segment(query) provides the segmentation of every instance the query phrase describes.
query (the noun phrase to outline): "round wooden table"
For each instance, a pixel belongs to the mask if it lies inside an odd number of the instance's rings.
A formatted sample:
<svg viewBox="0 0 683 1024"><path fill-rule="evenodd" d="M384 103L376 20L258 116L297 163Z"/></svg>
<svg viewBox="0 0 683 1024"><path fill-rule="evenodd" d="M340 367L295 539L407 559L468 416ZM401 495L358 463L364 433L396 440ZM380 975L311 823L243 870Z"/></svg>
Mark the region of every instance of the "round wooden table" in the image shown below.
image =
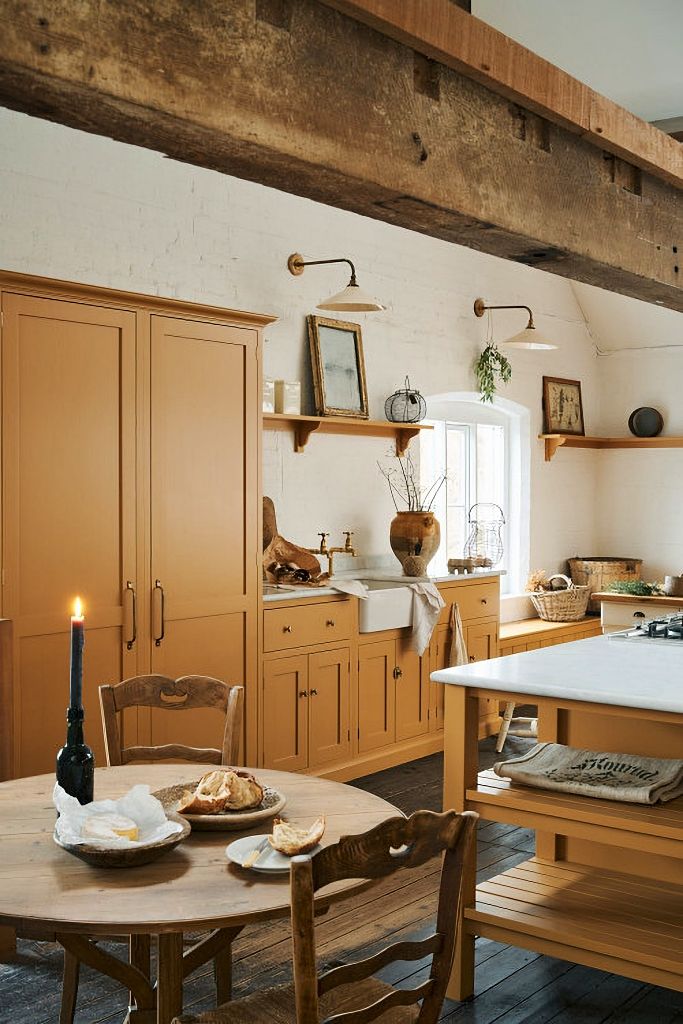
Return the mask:
<svg viewBox="0 0 683 1024"><path fill-rule="evenodd" d="M35 936L53 935L74 956L118 980L132 991L138 1008L129 1019L167 1024L182 1010L182 976L212 956L218 940L210 935L199 952L183 954L183 933L213 929L238 931L247 923L289 915L289 876L260 874L231 865L224 854L227 844L240 836L270 832L271 819L243 832L192 832L188 839L150 865L132 868L104 869L91 867L59 848L53 841L55 811L52 802L54 776L46 775L0 783L0 923ZM362 833L399 812L393 805L361 790L312 776L258 769L252 769L259 780L285 794L288 802L282 814L293 823L309 824L322 813L328 821L323 846L337 841L342 834ZM135 765L96 769L95 799L118 798L138 782L148 784L153 791L200 777L216 765ZM86 935L131 936L132 966L110 956L88 939ZM144 953L148 935L158 935L158 963L156 993L145 975L145 956L134 958L136 935ZM351 880L328 888L319 902L321 907L369 883Z"/></svg>

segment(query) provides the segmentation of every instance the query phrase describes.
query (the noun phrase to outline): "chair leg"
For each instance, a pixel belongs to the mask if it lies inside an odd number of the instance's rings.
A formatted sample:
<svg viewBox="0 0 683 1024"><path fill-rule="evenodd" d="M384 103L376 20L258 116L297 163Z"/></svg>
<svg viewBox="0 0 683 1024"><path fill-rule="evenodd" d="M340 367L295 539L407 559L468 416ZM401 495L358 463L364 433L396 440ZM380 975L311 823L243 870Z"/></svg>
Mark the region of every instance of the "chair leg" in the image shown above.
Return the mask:
<svg viewBox="0 0 683 1024"><path fill-rule="evenodd" d="M495 748L497 753L501 752L505 743L510 725L514 712L515 706L515 702L507 702L505 708Z"/></svg>
<svg viewBox="0 0 683 1024"><path fill-rule="evenodd" d="M59 1024L73 1024L75 1013L79 982L80 964L79 958L64 949L63 980Z"/></svg>

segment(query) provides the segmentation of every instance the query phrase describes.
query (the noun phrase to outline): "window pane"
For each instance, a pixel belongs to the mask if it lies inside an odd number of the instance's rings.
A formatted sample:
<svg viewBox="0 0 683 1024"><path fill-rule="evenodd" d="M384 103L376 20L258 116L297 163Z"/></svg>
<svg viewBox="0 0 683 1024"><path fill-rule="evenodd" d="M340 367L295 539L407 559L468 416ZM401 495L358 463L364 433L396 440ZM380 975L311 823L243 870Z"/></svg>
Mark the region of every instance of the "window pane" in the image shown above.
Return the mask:
<svg viewBox="0 0 683 1024"><path fill-rule="evenodd" d="M476 458L477 502L491 502L497 504L504 509L506 501L505 492L506 475L505 470L505 435L503 425L478 424L476 428Z"/></svg>
<svg viewBox="0 0 683 1024"><path fill-rule="evenodd" d="M467 518L467 510L469 506L470 444L471 427L465 424L449 424L447 430L447 558L462 558L466 538Z"/></svg>

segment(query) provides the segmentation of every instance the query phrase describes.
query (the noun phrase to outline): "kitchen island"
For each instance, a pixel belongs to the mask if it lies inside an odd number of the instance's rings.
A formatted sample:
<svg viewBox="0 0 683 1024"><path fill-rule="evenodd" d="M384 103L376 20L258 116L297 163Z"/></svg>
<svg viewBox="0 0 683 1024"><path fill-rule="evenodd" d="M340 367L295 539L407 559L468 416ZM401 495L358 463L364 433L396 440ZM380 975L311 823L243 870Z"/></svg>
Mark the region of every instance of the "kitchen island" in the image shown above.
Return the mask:
<svg viewBox="0 0 683 1024"><path fill-rule="evenodd" d="M683 644L624 640L603 636L435 672L431 680L445 685L444 807L476 810L487 820L536 829L536 856L476 887L473 866L467 879L460 935L448 996L463 1000L474 992L474 936L481 936L683 992L683 798L652 807L512 785L489 770L478 774L477 715L479 698L538 704L539 740L608 752L620 752L683 759Z"/></svg>

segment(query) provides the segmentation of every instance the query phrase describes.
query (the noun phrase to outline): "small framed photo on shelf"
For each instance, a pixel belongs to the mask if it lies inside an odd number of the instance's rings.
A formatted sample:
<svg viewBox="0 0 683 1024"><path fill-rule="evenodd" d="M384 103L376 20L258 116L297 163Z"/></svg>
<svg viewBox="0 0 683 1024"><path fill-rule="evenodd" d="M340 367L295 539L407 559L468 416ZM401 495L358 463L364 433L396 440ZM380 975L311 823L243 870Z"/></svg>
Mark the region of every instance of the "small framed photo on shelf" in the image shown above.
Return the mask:
<svg viewBox="0 0 683 1024"><path fill-rule="evenodd" d="M312 366L316 413L322 416L341 416L367 419L369 415L362 344L361 327L357 324L310 315L307 319Z"/></svg>
<svg viewBox="0 0 683 1024"><path fill-rule="evenodd" d="M581 393L581 383L577 381L543 376L543 395L544 433L579 435L585 435Z"/></svg>

